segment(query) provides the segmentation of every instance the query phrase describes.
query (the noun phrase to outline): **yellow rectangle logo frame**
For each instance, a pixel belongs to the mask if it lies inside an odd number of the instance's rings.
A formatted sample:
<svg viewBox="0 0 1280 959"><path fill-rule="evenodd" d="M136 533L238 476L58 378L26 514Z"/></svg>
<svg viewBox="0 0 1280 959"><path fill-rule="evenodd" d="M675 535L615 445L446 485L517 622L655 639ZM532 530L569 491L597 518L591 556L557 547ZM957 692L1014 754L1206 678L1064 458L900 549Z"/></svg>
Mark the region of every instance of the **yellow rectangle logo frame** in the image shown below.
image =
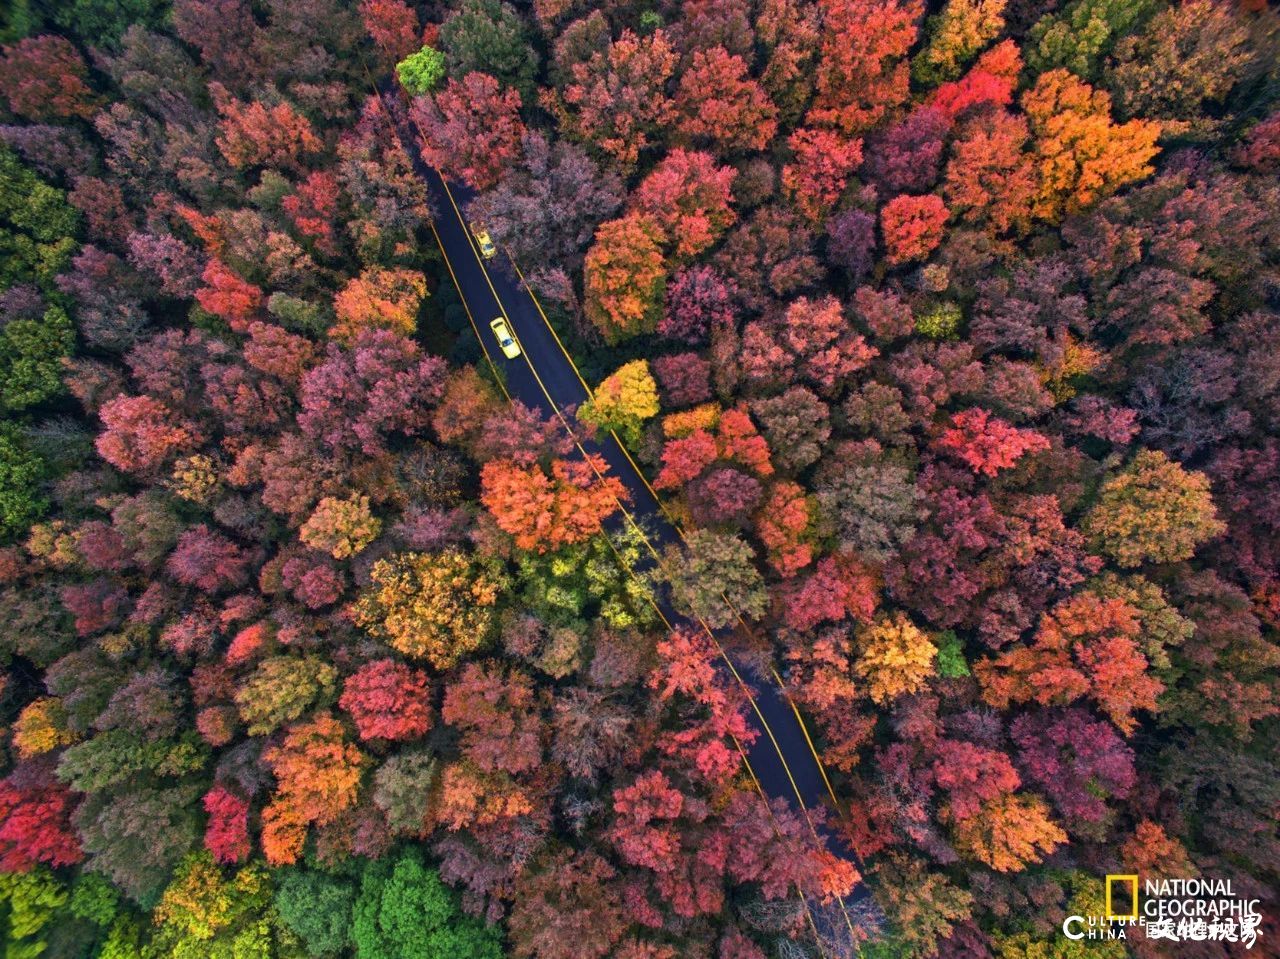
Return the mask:
<svg viewBox="0 0 1280 959"><path fill-rule="evenodd" d="M1108 921L1123 920L1136 920L1138 916L1138 892L1139 876L1135 874L1107 874L1105 888L1105 908ZM1112 889L1115 881L1124 881L1132 884L1131 905L1131 913L1123 915L1117 915L1113 913L1113 902Z"/></svg>

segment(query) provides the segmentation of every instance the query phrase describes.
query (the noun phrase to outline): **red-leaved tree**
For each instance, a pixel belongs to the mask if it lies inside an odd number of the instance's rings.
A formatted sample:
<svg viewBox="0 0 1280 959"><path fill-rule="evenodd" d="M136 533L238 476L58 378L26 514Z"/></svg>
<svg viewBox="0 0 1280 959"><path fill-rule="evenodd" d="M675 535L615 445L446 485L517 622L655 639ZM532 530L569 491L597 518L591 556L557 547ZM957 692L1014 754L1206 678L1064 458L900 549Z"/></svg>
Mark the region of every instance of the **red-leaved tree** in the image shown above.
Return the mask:
<svg viewBox="0 0 1280 959"><path fill-rule="evenodd" d="M35 761L21 764L0 783L0 871L8 873L30 871L38 861L53 866L70 866L82 861L84 855L70 819L75 803L71 791L54 777L52 770L46 762Z"/></svg>
<svg viewBox="0 0 1280 959"><path fill-rule="evenodd" d="M177 417L162 403L148 396L118 396L100 407L99 414L105 428L95 441L96 450L104 460L124 472L141 473L152 471L180 452L190 448L199 437L194 428Z"/></svg>
<svg viewBox="0 0 1280 959"><path fill-rule="evenodd" d="M360 13L366 29L387 64L394 64L418 50L421 44L421 30L416 12L403 0L361 0Z"/></svg>
<svg viewBox="0 0 1280 959"><path fill-rule="evenodd" d="M938 447L954 455L975 472L989 477L1015 465L1023 455L1049 449L1049 442L1044 436L1034 430L1014 426L980 408L972 408L956 414L952 418L951 425L938 439Z"/></svg>
<svg viewBox="0 0 1280 959"><path fill-rule="evenodd" d="M521 773L535 769L542 761L543 725L537 712L534 688L528 676L519 670L507 670L496 664L468 663L447 686L442 711L443 720L461 731L461 747L466 758L487 772Z"/></svg>
<svg viewBox="0 0 1280 959"><path fill-rule="evenodd" d="M203 797L202 804L209 817L204 838L204 845L219 862L230 864L245 861L252 851L248 828L249 802L245 799L221 785L216 785Z"/></svg>
<svg viewBox="0 0 1280 959"><path fill-rule="evenodd" d="M932 193L920 196L902 195L893 198L881 210L880 220L887 262L893 265L924 259L941 243L949 212L941 199Z"/></svg>
<svg viewBox="0 0 1280 959"><path fill-rule="evenodd" d="M431 729L433 722L429 676L425 672L388 658L367 662L345 680L339 706L352 716L361 740L378 739L397 741L419 738Z"/></svg>
<svg viewBox="0 0 1280 959"><path fill-rule="evenodd" d="M10 111L19 116L35 122L72 118L89 119L99 107L87 81L88 72L84 59L69 41L54 34L21 38L17 43L0 48L0 90L7 98Z"/></svg>
<svg viewBox="0 0 1280 959"><path fill-rule="evenodd" d="M797 208L806 219L815 223L821 221L843 193L848 178L862 161L862 140L819 128L801 128L792 133L787 142L793 154L793 160L782 168L782 185L793 197Z"/></svg>
<svg viewBox="0 0 1280 959"><path fill-rule="evenodd" d="M409 113L419 129L424 158L452 178L458 179L478 190L491 188L520 155L525 129L519 115L521 104L520 94L514 89L503 89L498 80L486 74L473 71L460 78L452 78L435 95L416 98Z"/></svg>

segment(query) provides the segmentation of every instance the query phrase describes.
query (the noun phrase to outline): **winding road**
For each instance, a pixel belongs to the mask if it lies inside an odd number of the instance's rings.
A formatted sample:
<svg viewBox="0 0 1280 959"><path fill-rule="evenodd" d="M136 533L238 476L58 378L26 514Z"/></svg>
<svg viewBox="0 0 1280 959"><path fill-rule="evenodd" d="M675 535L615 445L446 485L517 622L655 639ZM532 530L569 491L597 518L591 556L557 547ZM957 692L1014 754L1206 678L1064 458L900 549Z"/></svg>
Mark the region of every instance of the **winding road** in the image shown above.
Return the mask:
<svg viewBox="0 0 1280 959"><path fill-rule="evenodd" d="M400 122L394 132L428 190L434 214L433 227L446 264L488 361L501 372L507 395L550 417L560 417L582 453L597 453L628 491L628 500L619 502L621 522L639 524L656 562L663 547L680 541L683 532L670 518L637 465L613 433L591 441L574 429L563 411L588 399L588 388L534 296L520 280L518 267L501 252L492 260L482 258L467 225L466 212L472 193L462 186L448 183L422 159L414 132ZM756 785L764 796L784 798L834 854L857 865L855 854L814 810L824 806L841 810L801 714L787 696L777 673L762 677L736 661L721 646L715 631L671 607L667 600L656 597L657 612L670 627L684 625L710 633L721 652L720 670L729 683L740 685L749 703L748 720L758 733L752 745L739 744ZM824 959L852 956L862 930L877 927L883 917L862 882L850 896L825 902L806 901L806 911ZM522 349L519 358L506 359L488 327L491 320L502 315Z"/></svg>

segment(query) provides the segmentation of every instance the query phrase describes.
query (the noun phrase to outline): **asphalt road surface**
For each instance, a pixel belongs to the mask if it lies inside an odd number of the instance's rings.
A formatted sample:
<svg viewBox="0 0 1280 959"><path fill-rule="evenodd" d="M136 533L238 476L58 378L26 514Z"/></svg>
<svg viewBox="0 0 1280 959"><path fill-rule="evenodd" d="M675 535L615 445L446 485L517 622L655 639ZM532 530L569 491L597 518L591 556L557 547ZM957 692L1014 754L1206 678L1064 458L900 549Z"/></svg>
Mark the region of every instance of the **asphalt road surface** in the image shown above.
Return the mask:
<svg viewBox="0 0 1280 959"><path fill-rule="evenodd" d="M588 391L534 298L519 280L515 267L502 252L487 262L479 253L465 219L471 192L457 184L446 184L441 175L422 160L414 135L402 125L396 132L428 189L434 213L434 228L446 261L487 357L503 374L508 395L552 418L588 399ZM770 797L780 797L798 812L833 853L856 864L858 860L844 842L812 812L835 801L801 717L783 691L776 675L760 676L725 654L719 666L728 683L738 684L750 700L746 716L758 735L746 751L747 763L760 789ZM619 523L639 522L656 550L680 540L680 531L668 520L650 487L615 437L602 435L596 443L577 433L581 451L599 454L629 493ZM854 928L878 925L881 916L863 883L848 897L827 903L808 902L809 918L825 947L819 950L828 959L851 954ZM522 351L521 357L506 359L489 327L490 321L504 316ZM670 624L706 628L659 599L660 613Z"/></svg>

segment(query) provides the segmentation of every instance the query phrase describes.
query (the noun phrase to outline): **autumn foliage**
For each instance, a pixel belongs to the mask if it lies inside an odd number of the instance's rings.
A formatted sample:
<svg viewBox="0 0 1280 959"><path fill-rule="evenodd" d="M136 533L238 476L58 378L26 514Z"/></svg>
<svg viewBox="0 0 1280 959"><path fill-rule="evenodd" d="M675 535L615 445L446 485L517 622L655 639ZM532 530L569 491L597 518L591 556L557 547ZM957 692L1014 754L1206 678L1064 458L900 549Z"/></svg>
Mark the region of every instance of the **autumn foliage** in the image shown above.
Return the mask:
<svg viewBox="0 0 1280 959"><path fill-rule="evenodd" d="M954 415L950 426L938 440L939 447L952 453L978 474L995 477L1001 470L1014 466L1023 455L1049 449L1049 443L1043 436L1030 430L1016 428L980 409L971 409Z"/></svg>
<svg viewBox="0 0 1280 959"><path fill-rule="evenodd" d="M606 463L597 454L590 454L583 460L555 460L547 471L538 465L523 467L511 462L495 461L485 464L481 475L483 503L501 529L510 534L519 548L543 552L580 542L598 533L604 520L618 510L628 494L618 478L607 475Z"/></svg>
<svg viewBox="0 0 1280 959"><path fill-rule="evenodd" d="M13 113L36 122L77 117L84 119L91 117L97 108L93 93L87 83L87 65L71 43L64 38L52 35L22 38L17 44L6 47L0 57L0 88L5 91L9 108Z"/></svg>
<svg viewBox="0 0 1280 959"><path fill-rule="evenodd" d="M805 217L811 221L820 222L840 197L851 174L862 161L862 142L857 139L849 139L829 130L801 128L791 135L788 144L794 155L793 161L782 168L781 184L793 194L798 208Z"/></svg>
<svg viewBox="0 0 1280 959"><path fill-rule="evenodd" d="M643 423L659 413L659 403L656 385L645 361L639 360L625 364L601 382L590 400L579 409L578 416L582 421L604 429L617 431L624 439L633 444L638 441Z"/></svg>
<svg viewBox="0 0 1280 959"><path fill-rule="evenodd" d="M480 72L471 72L462 77L450 79L435 95L421 98L415 103L413 117L422 138L423 153L433 164L472 187L483 189L493 186L501 173L519 155L524 128L519 116L521 97L515 89L502 89L497 79Z"/></svg>
<svg viewBox="0 0 1280 959"><path fill-rule="evenodd" d="M1141 451L1126 468L1104 482L1097 502L1085 519L1083 527L1099 548L1125 567L1139 566L1145 562L1171 562L1190 558L1197 547L1223 530L1210 495L1208 482L1202 474L1187 471L1159 451Z"/></svg>
<svg viewBox="0 0 1280 959"><path fill-rule="evenodd" d="M248 801L223 787L217 785L203 797L202 804L209 818L203 843L218 862L233 863L244 861L252 851L248 825L248 816L250 808Z"/></svg>
<svg viewBox="0 0 1280 959"><path fill-rule="evenodd" d="M264 301L261 289L242 279L216 257L209 260L202 275L205 286L196 292L196 299L204 309L226 321L234 327L246 325L258 311Z"/></svg>
<svg viewBox="0 0 1280 959"><path fill-rule="evenodd" d="M420 29L417 16L411 7L402 0L361 0L360 13L365 27L377 47L390 62L398 62L418 49L420 44Z"/></svg>
<svg viewBox="0 0 1280 959"><path fill-rule="evenodd" d="M571 66L569 79L555 104L570 135L599 144L600 149L624 167L633 166L659 130L674 118L675 106L665 88L674 72L677 58L665 31L658 30L642 38L625 29L620 36Z"/></svg>
<svg viewBox="0 0 1280 959"><path fill-rule="evenodd" d="M776 108L759 83L750 77L747 64L742 57L718 45L708 49L695 51L689 68L682 74L675 100L675 108L678 114L677 130L694 145L709 144L716 153L723 155L745 150L761 149L771 141L776 130Z"/></svg>
<svg viewBox="0 0 1280 959"><path fill-rule="evenodd" d="M371 571L372 588L361 597L355 609L357 621L407 657L425 660L438 669L449 668L463 655L481 647L487 639L495 616L493 610L504 582L492 563L471 558L455 548L436 553L402 553L376 562Z"/></svg>
<svg viewBox="0 0 1280 959"><path fill-rule="evenodd" d="M413 333L418 308L426 294L425 278L413 271L372 268L351 281L334 297L334 308L338 321L330 331L331 336L349 343L353 343L366 328L384 328L403 335Z"/></svg>
<svg viewBox="0 0 1280 959"><path fill-rule="evenodd" d="M1039 797L1008 794L984 803L977 814L960 821L956 828L956 844L962 852L1000 872L1017 872L1040 860L1067 840L1067 834L1049 818L1047 805Z"/></svg>
<svg viewBox="0 0 1280 959"><path fill-rule="evenodd" d="M942 242L944 226L950 214L942 200L935 195L913 196L904 194L893 199L882 208L880 222L888 262L895 265L925 258Z"/></svg>
<svg viewBox="0 0 1280 959"><path fill-rule="evenodd" d="M295 817L302 822L324 824L332 821L355 802L361 767L365 758L355 746L346 742L341 724L331 715L320 713L310 720L290 727L281 743L266 750L263 757L276 776L278 786L277 799L273 802L280 807L282 816Z"/></svg>
<svg viewBox="0 0 1280 959"><path fill-rule="evenodd" d="M1153 170L1149 163L1157 152L1156 142L1159 130L1156 124L1136 119L1119 125L1110 119L1110 99L1106 92L1095 90L1064 69L1042 73L1034 87L1024 95L1022 103L1035 138L1036 164L1041 181L1034 208L1037 215L1053 222L1066 213L1078 212L1110 194L1123 185L1148 175Z"/></svg>
<svg viewBox="0 0 1280 959"><path fill-rule="evenodd" d="M129 472L143 472L154 469L196 439L194 433L162 403L149 396L126 397L122 395L103 405L99 413L105 428L96 441L97 450L102 457L121 470Z"/></svg>
<svg viewBox="0 0 1280 959"><path fill-rule="evenodd" d="M22 1L0 13L0 949L6 956L561 959L1107 959L1164 954L1149 930L1128 942L1063 940L1060 919L1104 910L1104 874L1225 878L1250 898L1276 886L1280 699L1280 118L1275 95L1280 9L1260 0L700 0L656 4L562 0L128 0ZM500 358L485 326L499 314L516 324L524 356Z"/></svg>
<svg viewBox="0 0 1280 959"><path fill-rule="evenodd" d="M655 329L661 314L666 275L661 246L664 236L659 224L644 215L634 214L602 225L586 258L585 270L584 307L587 316L607 341L614 342Z"/></svg>
<svg viewBox="0 0 1280 959"><path fill-rule="evenodd" d="M657 225L676 257L685 258L702 252L718 240L737 218L731 207L731 191L736 172L728 166L716 166L713 158L705 152L675 149L638 185L632 196L633 208Z"/></svg>
<svg viewBox="0 0 1280 959"><path fill-rule="evenodd" d="M1148 662L1137 644L1140 627L1137 611L1120 599L1101 599L1086 592L1063 602L1043 618L1031 645L1008 651L978 665L978 676L984 687L984 698L993 705L1034 700L1044 705L1064 705L1088 696L1123 732L1130 732L1136 724L1134 711L1157 709L1156 699L1164 685L1148 673Z"/></svg>
<svg viewBox="0 0 1280 959"><path fill-rule="evenodd" d="M295 167L305 154L314 153L322 147L308 120L286 101L269 106L259 101L243 102L228 95L225 89L214 87L215 102L222 118L216 143L225 160L234 167L269 166L279 168Z"/></svg>
<svg viewBox="0 0 1280 959"><path fill-rule="evenodd" d="M407 740L422 737L432 726L431 689L427 675L423 672L390 659L372 661L359 669L345 681L339 703L340 707L351 715L361 739Z"/></svg>
<svg viewBox="0 0 1280 959"><path fill-rule="evenodd" d="M75 865L85 857L71 824L71 817L75 804L72 794L65 786L54 779L48 767L29 764L16 770L0 782L0 869L7 873L30 871L38 862L53 866Z"/></svg>
<svg viewBox="0 0 1280 959"><path fill-rule="evenodd" d="M909 70L905 55L916 41L921 5L913 2L880 2L876 0L826 0L821 6L824 25L814 76L815 98L808 112L809 122L834 128L847 135L854 134L873 126L889 111L905 100L908 92Z"/></svg>
<svg viewBox="0 0 1280 959"><path fill-rule="evenodd" d="M883 703L897 696L923 689L924 680L933 672L936 650L928 638L904 616L899 615L891 619L882 619L861 634L858 641L859 652L854 665L855 672L867 682L869 695L876 703Z"/></svg>

